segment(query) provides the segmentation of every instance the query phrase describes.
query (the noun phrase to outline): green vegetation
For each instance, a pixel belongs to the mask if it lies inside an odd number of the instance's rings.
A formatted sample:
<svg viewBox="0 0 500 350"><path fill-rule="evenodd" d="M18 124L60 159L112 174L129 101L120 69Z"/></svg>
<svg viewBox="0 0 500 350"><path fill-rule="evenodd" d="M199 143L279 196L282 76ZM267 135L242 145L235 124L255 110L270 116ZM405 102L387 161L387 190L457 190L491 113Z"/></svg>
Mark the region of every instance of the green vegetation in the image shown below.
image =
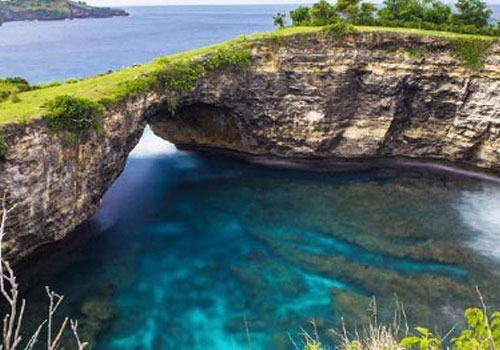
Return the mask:
<svg viewBox="0 0 500 350"><path fill-rule="evenodd" d="M23 92L31 90L29 83L25 79L18 77L14 77L12 78L0 79L0 102L4 101L10 98L14 99L14 101L18 99L17 94Z"/></svg>
<svg viewBox="0 0 500 350"><path fill-rule="evenodd" d="M409 57L413 59L419 59L423 57L423 50L419 48L412 48L407 51Z"/></svg>
<svg viewBox="0 0 500 350"><path fill-rule="evenodd" d="M285 23L286 13L282 13L278 12L274 17L273 15L273 24L280 29L285 27Z"/></svg>
<svg viewBox="0 0 500 350"><path fill-rule="evenodd" d="M178 106L179 99L191 91L194 87L197 81L205 72L204 66L196 60L189 61L182 61L175 64L169 64L162 70L155 73L155 79L160 92L168 92L168 106L171 113L175 113Z"/></svg>
<svg viewBox="0 0 500 350"><path fill-rule="evenodd" d="M464 314L465 322L465 328L459 331L454 329L447 334L445 338L452 334L457 334L451 340L441 339L434 335L428 328L416 327L414 335L403 331L404 327L399 324L400 317L404 317L404 312L397 311L393 325L378 324L376 313L368 325L365 325L364 331L360 334L356 331L354 335L349 334L346 329L333 333L338 335L340 341L339 350L449 350L500 350L500 312L494 312L488 317L485 308L467 308ZM304 339L304 350L327 350L321 345L316 329L314 334L303 333Z"/></svg>
<svg viewBox="0 0 500 350"><path fill-rule="evenodd" d="M175 113L180 99L194 88L195 84L200 77L207 72L220 71L225 69L229 69L240 72L248 68L251 63L251 53L246 47L246 43L244 41L221 46L213 51L206 60L205 62L201 62L198 57L187 58L178 60L166 58L160 58L155 62L161 66L154 70L122 84L118 88L113 94L111 98L102 100L104 104L111 102L113 103L128 97L140 95L152 91L156 91L160 93L167 93L168 105L171 113Z"/></svg>
<svg viewBox="0 0 500 350"><path fill-rule="evenodd" d="M57 97L53 100L49 102L45 116L45 121L52 130L57 131L66 131L76 133L86 131L90 129L98 130L100 126L100 121L103 111L103 107L98 103L84 98L65 95Z"/></svg>
<svg viewBox="0 0 500 350"><path fill-rule="evenodd" d="M108 8L92 7L81 1L59 0L10 0L6 1L0 1L0 23L6 21L37 20L48 20L63 19L77 17L107 17L128 15L125 11L117 9Z"/></svg>
<svg viewBox="0 0 500 350"><path fill-rule="evenodd" d="M483 66L486 53L491 44L491 41L475 38L474 39L470 38L465 39L456 39L452 40L452 44L453 50L455 54L463 63L467 68L472 69L478 69Z"/></svg>
<svg viewBox="0 0 500 350"><path fill-rule="evenodd" d="M478 308L470 308L465 311L465 319L467 328L461 331L457 337L451 339L451 350L498 350L500 347L500 312L493 312L490 317L482 310ZM407 336L401 340L400 345L404 350L443 350L443 342L432 334L428 329L421 327L414 328L418 334Z"/></svg>
<svg viewBox="0 0 500 350"><path fill-rule="evenodd" d="M492 12L482 0L457 0L454 9L444 2L437 0L383 0L383 6L379 9L372 3L359 0L338 0L334 5L325 0L320 0L309 8L302 6L289 12L293 26L323 26L335 23L341 20L354 25L413 28L471 34L496 35L500 33L500 27L496 27L490 23Z"/></svg>
<svg viewBox="0 0 500 350"><path fill-rule="evenodd" d="M232 44L228 46L217 49L214 54L209 57L206 63L206 67L208 71L216 71L224 69L231 69L235 71L240 72L246 70L250 66L252 57L250 51L247 47L247 42L240 43L242 44L236 45Z"/></svg>
<svg viewBox="0 0 500 350"><path fill-rule="evenodd" d="M4 158L6 155L8 151L9 147L5 136L3 130L0 129L0 159Z"/></svg>
<svg viewBox="0 0 500 350"><path fill-rule="evenodd" d="M324 28L324 32L337 40L339 40L343 38L347 35L354 33L356 30L354 26L354 25L344 21L337 21L334 23L329 25Z"/></svg>

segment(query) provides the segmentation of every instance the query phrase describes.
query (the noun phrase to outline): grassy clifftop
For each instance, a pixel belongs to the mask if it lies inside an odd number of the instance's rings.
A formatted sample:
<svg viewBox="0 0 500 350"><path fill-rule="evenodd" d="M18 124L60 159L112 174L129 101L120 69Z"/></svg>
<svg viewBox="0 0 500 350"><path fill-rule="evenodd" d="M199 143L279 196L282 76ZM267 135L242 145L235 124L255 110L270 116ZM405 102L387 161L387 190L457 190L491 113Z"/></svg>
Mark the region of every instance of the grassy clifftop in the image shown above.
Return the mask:
<svg viewBox="0 0 500 350"><path fill-rule="evenodd" d="M67 95L85 98L94 101L117 100L124 89L134 85L137 87L144 83L145 77L164 69L166 65L175 66L182 62L193 60L200 56L214 53L219 50L240 44L247 39L238 38L234 40L166 57L162 57L143 65L126 68L107 74L102 74L80 80L70 80L66 82L48 84L44 86L35 87L28 91L17 91L11 96L0 100L0 124L24 121L34 117L43 116L46 104L58 96ZM447 32L423 31L425 30L378 27L355 27L358 32L384 32L433 36L447 39L466 40L479 40L487 42L493 41L494 37L458 34ZM277 38L298 35L312 35L322 31L323 27L291 27L274 32L254 35L248 37L248 41L264 39L273 40Z"/></svg>

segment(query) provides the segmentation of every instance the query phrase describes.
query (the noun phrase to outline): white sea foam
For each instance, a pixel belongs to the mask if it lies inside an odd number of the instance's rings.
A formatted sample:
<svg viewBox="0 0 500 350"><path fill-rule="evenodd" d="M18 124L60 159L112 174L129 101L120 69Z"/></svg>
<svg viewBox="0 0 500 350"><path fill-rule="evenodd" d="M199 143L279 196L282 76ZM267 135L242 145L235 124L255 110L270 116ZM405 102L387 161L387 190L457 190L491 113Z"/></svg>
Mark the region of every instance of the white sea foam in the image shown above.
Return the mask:
<svg viewBox="0 0 500 350"><path fill-rule="evenodd" d="M130 154L130 157L135 158L147 158L156 157L164 155L172 154L177 152L175 145L160 138L154 134L148 126L145 130L143 136L138 144L132 151Z"/></svg>
<svg viewBox="0 0 500 350"><path fill-rule="evenodd" d="M472 231L471 245L482 254L500 260L500 189L494 187L486 186L480 191L471 191L463 193L457 208L464 222Z"/></svg>

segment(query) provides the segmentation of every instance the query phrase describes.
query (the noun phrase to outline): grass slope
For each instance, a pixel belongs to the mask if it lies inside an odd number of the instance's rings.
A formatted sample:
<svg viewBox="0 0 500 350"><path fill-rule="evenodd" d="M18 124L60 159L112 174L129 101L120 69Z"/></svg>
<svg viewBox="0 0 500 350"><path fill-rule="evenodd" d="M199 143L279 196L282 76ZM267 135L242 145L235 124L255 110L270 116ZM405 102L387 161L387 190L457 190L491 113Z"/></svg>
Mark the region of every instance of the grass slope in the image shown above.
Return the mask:
<svg viewBox="0 0 500 350"><path fill-rule="evenodd" d="M18 94L19 101L8 100L0 103L0 124L26 121L43 114L43 110L47 103L58 96L67 95L82 97L97 101L106 97L112 96L124 83L135 79L143 74L155 71L164 66L164 57L140 66L125 68L108 74L96 76L69 83L63 83L58 86L50 86ZM481 39L493 41L494 37L471 35L403 28L369 27L360 26L355 28L361 32L391 32L405 34L427 35L445 38L458 39ZM315 33L321 31L323 27L291 27L268 33L257 33L250 36L248 40L257 39L272 38L278 36L286 36ZM242 39L236 39L230 41L193 50L173 55L167 57L170 63L194 58L201 55L210 53L236 42Z"/></svg>

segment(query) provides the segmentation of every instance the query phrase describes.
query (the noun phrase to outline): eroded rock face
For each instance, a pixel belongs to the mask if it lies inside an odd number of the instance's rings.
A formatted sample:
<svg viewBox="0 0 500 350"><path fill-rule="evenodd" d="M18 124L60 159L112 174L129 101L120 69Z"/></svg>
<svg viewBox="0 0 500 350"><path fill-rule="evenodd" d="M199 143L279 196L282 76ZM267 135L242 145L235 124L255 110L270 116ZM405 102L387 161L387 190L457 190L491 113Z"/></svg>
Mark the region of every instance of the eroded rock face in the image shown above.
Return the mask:
<svg viewBox="0 0 500 350"><path fill-rule="evenodd" d="M200 79L192 93L182 99L175 116L168 112L167 95L160 96L153 94L127 101L109 111L105 117L101 134L90 133L73 144L67 144L63 135L50 133L42 120L10 126L6 131L10 147L6 159L0 161L0 193L8 193L8 204L18 203L8 222L5 252L10 261L17 261L41 245L61 239L96 210L104 193L123 170L128 154L138 141L148 120L157 134L178 145L220 148L267 156L369 160L396 157L433 159L500 172L500 65L500 48L496 45L490 48L484 69L469 72L453 54L448 41L434 38L383 33L360 33L339 42L320 35L313 35L252 43L253 63L247 72L212 73Z"/></svg>
<svg viewBox="0 0 500 350"><path fill-rule="evenodd" d="M51 133L42 120L8 127L7 132L11 146L5 160L0 160L0 194L7 193L7 202L11 205L16 204L15 210L10 214L7 223L7 232L4 249L8 259L15 262L19 260L41 245L61 239L93 213L98 206L103 195L123 170L129 153L139 140L149 117L156 108L158 96L150 96L129 101L113 109L103 120L103 127L100 133L90 132L86 135L82 135L78 141L71 143L64 139L64 135Z"/></svg>
<svg viewBox="0 0 500 350"><path fill-rule="evenodd" d="M253 44L254 62L250 70L245 73L228 72L203 78L193 93L182 101L180 109L174 116L167 112L157 115L152 122L153 131L166 139L185 146L203 146L224 148L257 154L287 157L353 158L406 157L445 160L457 164L499 170L500 164L500 49L496 44L490 48L484 68L476 71L467 70L455 54L450 41L428 37L382 33L360 33L339 42L319 35L283 39L279 41Z"/></svg>

